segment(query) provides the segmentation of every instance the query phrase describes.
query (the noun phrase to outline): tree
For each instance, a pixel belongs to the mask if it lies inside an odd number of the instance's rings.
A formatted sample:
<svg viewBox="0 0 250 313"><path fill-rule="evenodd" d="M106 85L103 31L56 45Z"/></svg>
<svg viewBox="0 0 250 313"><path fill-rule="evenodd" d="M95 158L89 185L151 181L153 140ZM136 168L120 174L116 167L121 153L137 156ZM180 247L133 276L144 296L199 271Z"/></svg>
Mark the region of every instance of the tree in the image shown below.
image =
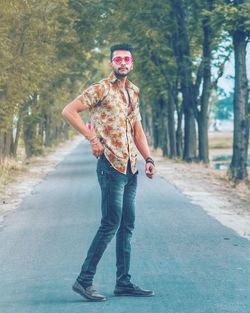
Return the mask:
<svg viewBox="0 0 250 313"><path fill-rule="evenodd" d="M64 0L59 3L55 1L42 0L37 4L23 0L18 2L11 0L9 4L4 5L0 17L3 22L0 26L0 46L5 49L1 53L0 64L3 70L0 75L0 100L1 104L0 115L0 156L2 146L2 154L16 149L17 141L12 142L12 118L18 116L18 127L26 131L35 134L33 139L34 145L51 145L61 138L67 137L68 129L59 117L62 106L84 87L108 74L107 58L110 46L118 42L130 42L135 48L134 54L136 71L131 78L135 83L139 82L141 93L141 112L146 132L151 136L150 140L155 148L160 148L164 155L172 158L181 157L187 161L197 160L208 163L208 112L211 90L217 87L218 78L222 75L224 64L231 51L230 45L225 44L231 33L235 50L245 49L244 44L240 45L242 33L248 35L246 30L249 25L247 18L249 5L243 1L209 0L144 1L135 0L128 5L128 1L102 0L84 1ZM244 80L243 86L239 80L236 90L241 92L235 99L235 105L247 97L244 74L236 76ZM212 78L210 68L216 64L219 76ZM248 122L242 119L244 127L245 139L248 135ZM243 62L242 53L236 53L237 58L236 63ZM27 102L29 107L29 117L27 120ZM184 132L181 131L184 118ZM245 152L247 143L243 142ZM34 124L29 121L34 119Z"/></svg>
<svg viewBox="0 0 250 313"><path fill-rule="evenodd" d="M250 4L246 5L246 2L242 0L235 0L233 3L233 9L236 9L236 27L232 31L235 60L235 81L234 104L234 124L233 147L233 155L229 170L229 175L232 180L237 181L246 179L248 175L247 170L248 147L249 135L249 121L248 100L248 84L246 68L246 47L250 37L250 24L246 25L247 19L247 11L249 14Z"/></svg>
<svg viewBox="0 0 250 313"><path fill-rule="evenodd" d="M0 84L0 158L3 162L6 157L16 154L19 138L23 132L27 156L41 152L44 146L56 143L62 136L65 123L61 117L62 106L72 97L73 90L80 90L76 80L84 75L84 66L79 66L79 59L83 57L83 49L79 49L79 41L73 28L74 18L66 0L60 2L43 0L38 3L23 0L17 1L12 0L1 4L0 16L1 20L0 29L1 54L0 61L1 69ZM13 119L15 119L15 137L13 137ZM73 55L72 50L79 51Z"/></svg>
<svg viewBox="0 0 250 313"><path fill-rule="evenodd" d="M248 144L249 138L249 122L248 87L248 83L246 71L246 49L250 36L250 26L249 17L250 3L243 0L235 0L231 1L225 1L216 7L215 18L217 20L223 19L223 24L224 28L232 37L234 51L235 67L235 83L233 100L234 114L234 124L233 147L233 155L228 172L229 178L235 182L245 180L248 174L247 171Z"/></svg>
<svg viewBox="0 0 250 313"><path fill-rule="evenodd" d="M173 41L176 61L178 68L178 72L180 79L180 86L182 94L182 104L184 116L184 146L183 159L187 161L193 161L196 157L196 132L194 112L193 108L195 106L194 102L193 87L192 70L193 68L191 59L192 60L190 48L190 41L188 25L187 12L187 8L184 0L179 0L175 1L171 1L172 7L172 11L174 15L175 19L175 24L174 39Z"/></svg>

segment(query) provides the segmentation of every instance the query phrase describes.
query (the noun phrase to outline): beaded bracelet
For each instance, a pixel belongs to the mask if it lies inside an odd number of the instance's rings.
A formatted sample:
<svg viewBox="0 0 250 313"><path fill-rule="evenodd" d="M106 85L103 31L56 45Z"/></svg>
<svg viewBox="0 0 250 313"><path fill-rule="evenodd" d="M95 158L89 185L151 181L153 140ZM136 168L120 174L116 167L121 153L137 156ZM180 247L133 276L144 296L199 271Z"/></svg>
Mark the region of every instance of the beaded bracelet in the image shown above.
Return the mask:
<svg viewBox="0 0 250 313"><path fill-rule="evenodd" d="M98 139L96 141L89 143L93 146L96 145L101 142L100 141L99 139Z"/></svg>
<svg viewBox="0 0 250 313"><path fill-rule="evenodd" d="M152 158L149 157L146 159L146 163L150 163L154 165L155 167L155 164Z"/></svg>
<svg viewBox="0 0 250 313"><path fill-rule="evenodd" d="M93 145L95 145L101 142L99 140L97 137L94 137L94 138L90 140L90 144Z"/></svg>

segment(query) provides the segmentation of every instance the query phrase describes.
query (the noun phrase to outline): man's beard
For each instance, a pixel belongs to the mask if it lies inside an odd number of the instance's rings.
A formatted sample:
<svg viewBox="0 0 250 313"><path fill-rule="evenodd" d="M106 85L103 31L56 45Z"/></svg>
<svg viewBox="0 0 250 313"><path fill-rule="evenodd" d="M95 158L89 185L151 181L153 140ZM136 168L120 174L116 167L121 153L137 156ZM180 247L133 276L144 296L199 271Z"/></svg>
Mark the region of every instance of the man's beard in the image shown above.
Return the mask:
<svg viewBox="0 0 250 313"><path fill-rule="evenodd" d="M118 70L114 70L115 77L116 76L119 80L119 78L123 78L127 76L129 73L129 71L128 71L125 73L120 73L119 70L118 68Z"/></svg>

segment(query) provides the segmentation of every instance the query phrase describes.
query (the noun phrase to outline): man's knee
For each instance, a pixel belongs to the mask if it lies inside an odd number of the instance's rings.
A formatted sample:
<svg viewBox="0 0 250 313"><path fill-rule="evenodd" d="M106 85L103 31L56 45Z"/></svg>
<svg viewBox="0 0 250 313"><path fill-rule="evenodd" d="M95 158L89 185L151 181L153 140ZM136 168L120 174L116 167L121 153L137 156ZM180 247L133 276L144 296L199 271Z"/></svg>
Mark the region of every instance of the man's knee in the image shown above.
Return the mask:
<svg viewBox="0 0 250 313"><path fill-rule="evenodd" d="M120 225L121 217L117 215L110 217L104 217L101 222L102 226L107 232L114 233L116 232Z"/></svg>

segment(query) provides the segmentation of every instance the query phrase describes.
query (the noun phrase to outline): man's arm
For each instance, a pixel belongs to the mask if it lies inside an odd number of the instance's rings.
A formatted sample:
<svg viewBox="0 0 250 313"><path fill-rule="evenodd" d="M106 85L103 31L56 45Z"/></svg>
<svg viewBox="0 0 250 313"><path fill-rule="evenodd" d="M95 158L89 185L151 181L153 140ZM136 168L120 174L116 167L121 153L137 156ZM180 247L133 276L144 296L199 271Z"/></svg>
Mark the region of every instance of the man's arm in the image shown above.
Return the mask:
<svg viewBox="0 0 250 313"><path fill-rule="evenodd" d="M88 106L81 101L81 96L79 96L67 105L65 107L62 112L63 117L71 124L73 128L74 128L88 140L89 140L92 147L92 152L96 157L100 156L103 152L104 148L103 146L98 139L93 131L89 129L88 128L84 123L80 115L80 111L81 112L88 109Z"/></svg>
<svg viewBox="0 0 250 313"><path fill-rule="evenodd" d="M152 157L150 156L150 152L146 136L142 127L142 125L140 121L136 121L134 127L134 138L135 144L138 150L146 162L145 168L145 172L148 177L152 179L156 172L156 171Z"/></svg>
<svg viewBox="0 0 250 313"><path fill-rule="evenodd" d="M87 105L84 105L82 101L81 102L80 97L78 97L75 99L67 105L65 107L62 112L63 117L81 134L90 141L94 136L94 135L88 128L84 123L79 113L83 111L88 109Z"/></svg>

